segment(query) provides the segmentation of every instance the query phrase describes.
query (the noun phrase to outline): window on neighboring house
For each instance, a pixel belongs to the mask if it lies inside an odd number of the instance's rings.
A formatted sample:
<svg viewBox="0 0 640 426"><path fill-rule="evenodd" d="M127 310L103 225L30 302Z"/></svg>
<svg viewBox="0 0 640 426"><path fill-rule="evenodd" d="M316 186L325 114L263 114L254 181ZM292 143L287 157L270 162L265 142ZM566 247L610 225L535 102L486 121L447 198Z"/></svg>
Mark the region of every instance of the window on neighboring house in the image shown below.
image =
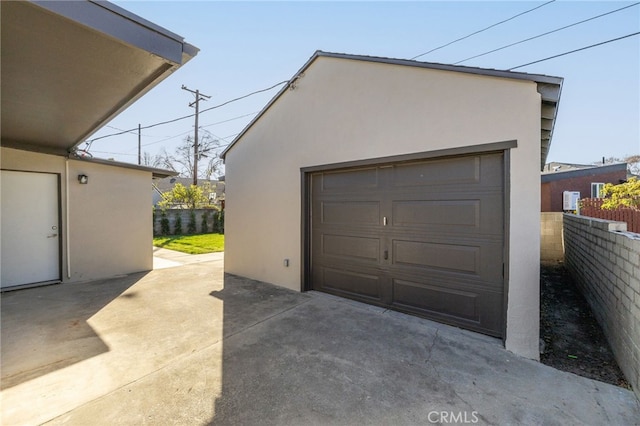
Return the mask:
<svg viewBox="0 0 640 426"><path fill-rule="evenodd" d="M591 183L591 198L603 198L602 194L602 190L604 186L604 183Z"/></svg>

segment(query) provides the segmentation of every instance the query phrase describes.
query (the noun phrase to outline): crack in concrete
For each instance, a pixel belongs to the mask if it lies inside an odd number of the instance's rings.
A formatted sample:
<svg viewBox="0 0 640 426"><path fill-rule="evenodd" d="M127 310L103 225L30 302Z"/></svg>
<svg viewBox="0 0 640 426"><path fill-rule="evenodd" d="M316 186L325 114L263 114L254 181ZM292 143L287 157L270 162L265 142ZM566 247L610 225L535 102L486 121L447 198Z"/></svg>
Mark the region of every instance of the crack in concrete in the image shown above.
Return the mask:
<svg viewBox="0 0 640 426"><path fill-rule="evenodd" d="M436 329L436 331L433 342L428 350L428 357L425 361L426 364L429 364L431 360L433 354L433 350L437 342L439 335L439 329ZM438 371L437 371L434 366L434 370L438 376L438 380L440 377Z"/></svg>
<svg viewBox="0 0 640 426"><path fill-rule="evenodd" d="M430 363L433 356L433 352L438 341L439 337L439 329L436 329L434 339L428 350L428 354L427 358L425 362L432 370L435 374L438 381L448 386L451 391L455 397L461 401L469 408L473 410L473 405L466 400L456 391L454 387L445 382L440 375L439 371L434 364ZM496 424L491 422L481 414L477 412L475 412L477 416L485 422L485 424L492 425Z"/></svg>

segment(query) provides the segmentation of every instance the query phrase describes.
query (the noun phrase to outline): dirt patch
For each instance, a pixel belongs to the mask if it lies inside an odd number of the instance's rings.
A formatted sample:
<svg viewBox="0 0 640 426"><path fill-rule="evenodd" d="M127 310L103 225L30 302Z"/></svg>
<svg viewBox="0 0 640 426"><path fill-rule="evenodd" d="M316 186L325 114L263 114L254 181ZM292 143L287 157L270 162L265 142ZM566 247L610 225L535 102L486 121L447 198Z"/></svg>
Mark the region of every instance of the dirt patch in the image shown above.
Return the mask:
<svg viewBox="0 0 640 426"><path fill-rule="evenodd" d="M541 349L541 362L557 369L625 388L632 389L619 368L607 341L588 304L573 282L566 269L562 264L541 264L541 319L540 323Z"/></svg>

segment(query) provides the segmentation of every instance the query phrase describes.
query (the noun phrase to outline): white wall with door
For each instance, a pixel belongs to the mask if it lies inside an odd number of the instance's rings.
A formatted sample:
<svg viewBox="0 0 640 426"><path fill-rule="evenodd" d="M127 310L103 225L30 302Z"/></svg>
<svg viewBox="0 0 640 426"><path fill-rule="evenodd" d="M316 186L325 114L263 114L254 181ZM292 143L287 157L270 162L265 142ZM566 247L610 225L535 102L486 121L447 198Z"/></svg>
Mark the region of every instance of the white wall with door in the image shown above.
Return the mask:
<svg viewBox="0 0 640 426"><path fill-rule="evenodd" d="M59 281L61 276L60 259L60 215L59 174L49 173L2 170L0 174L1 196L1 224L2 236L0 257L1 255L0 286L6 288L35 283L43 283Z"/></svg>
<svg viewBox="0 0 640 426"><path fill-rule="evenodd" d="M151 172L76 160L68 160L64 157L6 148L0 150L0 163L2 184L1 201L2 207L1 250L2 290L40 283L59 282L81 282L152 269L152 239ZM77 180L81 173L89 178L85 185ZM46 223L46 231L35 230ZM47 243L38 242L43 237ZM58 225L48 223L57 220Z"/></svg>

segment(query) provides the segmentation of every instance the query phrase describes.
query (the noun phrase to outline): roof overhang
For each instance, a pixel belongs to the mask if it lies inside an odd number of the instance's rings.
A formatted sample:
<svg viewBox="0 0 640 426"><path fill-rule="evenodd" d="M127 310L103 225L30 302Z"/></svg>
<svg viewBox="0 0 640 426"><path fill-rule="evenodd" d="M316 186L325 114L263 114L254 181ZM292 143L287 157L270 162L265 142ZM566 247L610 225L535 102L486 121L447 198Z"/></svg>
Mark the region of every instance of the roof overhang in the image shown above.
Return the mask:
<svg viewBox="0 0 640 426"><path fill-rule="evenodd" d="M546 183L559 180L570 179L592 176L594 177L599 175L618 172L626 175L628 169L626 162L602 166L595 166L587 168L576 169L545 173L541 174L541 183Z"/></svg>
<svg viewBox="0 0 640 426"><path fill-rule="evenodd" d="M545 165L551 142L554 127L557 115L558 105L564 78L551 76L501 70L433 63L410 60L368 56L317 51L289 81L267 104L221 154L223 160L227 153L242 137L248 130L266 111L319 57L326 57L398 65L464 73L496 77L531 81L536 83L538 92L541 96L541 171Z"/></svg>
<svg viewBox="0 0 640 426"><path fill-rule="evenodd" d="M88 157L74 157L73 160L95 164L98 164L113 167L117 167L134 170L152 173L152 178L164 178L176 176L179 174L173 171L128 163L115 161L111 160L100 159Z"/></svg>
<svg viewBox="0 0 640 426"><path fill-rule="evenodd" d="M107 1L23 1L1 2L1 59L2 63L1 136L3 146L62 154L70 152L92 134L197 54L198 49L171 32L108 2Z"/></svg>

